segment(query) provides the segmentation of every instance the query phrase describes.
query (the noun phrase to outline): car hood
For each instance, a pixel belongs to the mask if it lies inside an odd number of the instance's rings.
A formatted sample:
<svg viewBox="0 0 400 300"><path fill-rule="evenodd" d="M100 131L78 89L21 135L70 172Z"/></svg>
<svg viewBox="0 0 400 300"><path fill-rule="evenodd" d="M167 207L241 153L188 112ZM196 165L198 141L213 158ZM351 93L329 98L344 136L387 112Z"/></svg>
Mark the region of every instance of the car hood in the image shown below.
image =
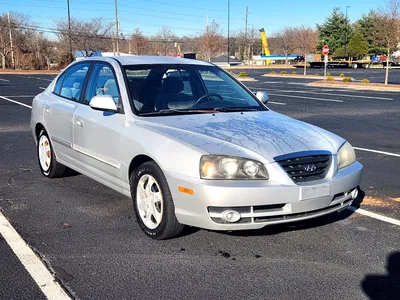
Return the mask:
<svg viewBox="0 0 400 300"><path fill-rule="evenodd" d="M335 154L344 140L334 134L309 124L291 118L272 111L262 111L264 112L222 113L167 116L146 118L146 124L164 135L170 136L197 147L210 154L226 154L228 143L235 148L244 148L256 153L271 162L277 156L298 152L325 150Z"/></svg>

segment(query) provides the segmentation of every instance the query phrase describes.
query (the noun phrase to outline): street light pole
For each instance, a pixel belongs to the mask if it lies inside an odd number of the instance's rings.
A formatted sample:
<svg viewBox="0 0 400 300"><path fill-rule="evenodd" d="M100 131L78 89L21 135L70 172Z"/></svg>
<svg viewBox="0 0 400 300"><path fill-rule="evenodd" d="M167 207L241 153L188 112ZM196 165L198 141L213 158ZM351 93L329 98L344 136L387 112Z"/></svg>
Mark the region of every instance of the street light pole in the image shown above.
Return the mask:
<svg viewBox="0 0 400 300"><path fill-rule="evenodd" d="M347 15L348 8L352 7L350 6L346 6L346 23L345 38L345 52L346 56L348 56L347 52L347 48L348 32L348 13Z"/></svg>
<svg viewBox="0 0 400 300"><path fill-rule="evenodd" d="M228 0L228 43L227 47L228 53L227 52L228 61L228 65L230 65L230 0Z"/></svg>
<svg viewBox="0 0 400 300"><path fill-rule="evenodd" d="M71 32L71 27L70 10L70 4L69 0L67 0L68 12L68 28L69 44L69 52L70 64L73 60L72 49Z"/></svg>

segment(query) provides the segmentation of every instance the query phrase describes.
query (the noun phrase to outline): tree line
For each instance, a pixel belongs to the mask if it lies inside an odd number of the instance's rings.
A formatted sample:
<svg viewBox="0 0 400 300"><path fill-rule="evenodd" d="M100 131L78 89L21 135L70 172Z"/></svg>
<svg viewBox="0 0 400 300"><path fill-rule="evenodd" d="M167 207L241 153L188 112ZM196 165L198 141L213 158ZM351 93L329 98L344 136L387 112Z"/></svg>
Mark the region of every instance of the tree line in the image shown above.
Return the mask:
<svg viewBox="0 0 400 300"><path fill-rule="evenodd" d="M67 21L60 21L52 28L42 27L38 24L33 24L27 15L16 13L0 14L0 62L2 68L40 69L61 68L68 64L71 59L71 52L80 51L84 57L96 50L111 52L115 52L115 44L118 39L119 51L139 55L162 55L177 56L180 49L182 53L192 52L196 53L198 58L208 60L218 56L227 55L228 43L226 33L221 29L219 24L214 21L201 32L185 36L178 36L169 26L164 26L152 36L145 36L139 27L132 34L115 37L114 32L114 24L105 22L102 18L97 18L87 21L72 19L69 25ZM371 11L352 23L339 8L335 8L322 24L317 24L315 28L308 26L285 27L268 37L269 46L271 54L288 56L293 54L306 56L312 53L321 53L321 49L324 44L329 45L331 54L336 57L349 58L383 54L389 57L397 49L399 41L400 8L399 0L388 0L383 8ZM231 32L229 41L230 55L244 61L251 61L254 55L260 55L262 48L260 34L257 28L252 27ZM53 34L57 38L49 38L49 33Z"/></svg>

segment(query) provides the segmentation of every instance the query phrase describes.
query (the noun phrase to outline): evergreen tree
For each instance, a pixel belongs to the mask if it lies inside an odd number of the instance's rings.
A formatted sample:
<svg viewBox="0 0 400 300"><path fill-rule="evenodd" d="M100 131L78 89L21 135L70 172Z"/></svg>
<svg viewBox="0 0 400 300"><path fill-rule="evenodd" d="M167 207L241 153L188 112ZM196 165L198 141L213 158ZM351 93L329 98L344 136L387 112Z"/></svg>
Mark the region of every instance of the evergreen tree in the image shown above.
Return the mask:
<svg viewBox="0 0 400 300"><path fill-rule="evenodd" d="M327 18L323 24L316 24L319 31L320 39L318 48L322 49L323 45L328 45L331 53L335 53L336 49L341 48L346 48L346 31L347 33L347 41L349 40L349 36L351 36L351 27L349 23L349 19L346 20L346 18L342 11L338 8L334 8L332 14Z"/></svg>
<svg viewBox="0 0 400 300"><path fill-rule="evenodd" d="M351 39L348 45L348 54L355 57L359 58L368 54L368 44L365 39L363 35L359 32L356 32Z"/></svg>
<svg viewBox="0 0 400 300"><path fill-rule="evenodd" d="M361 33L365 39L368 45L368 55L378 55L386 53L386 48L381 43L377 43L375 37L375 29L374 25L378 19L378 14L372 9L367 15L363 14L361 18L355 23L355 29Z"/></svg>

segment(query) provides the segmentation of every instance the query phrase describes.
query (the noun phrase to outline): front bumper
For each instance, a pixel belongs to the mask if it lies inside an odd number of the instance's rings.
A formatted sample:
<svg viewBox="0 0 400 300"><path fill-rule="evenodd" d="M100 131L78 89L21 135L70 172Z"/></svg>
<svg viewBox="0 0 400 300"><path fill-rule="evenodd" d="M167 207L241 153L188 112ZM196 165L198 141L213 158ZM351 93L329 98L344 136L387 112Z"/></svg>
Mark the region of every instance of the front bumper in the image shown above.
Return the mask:
<svg viewBox="0 0 400 300"><path fill-rule="evenodd" d="M285 184L269 181L211 181L185 177L169 173L165 173L174 200L176 217L180 223L197 227L214 230L238 230L257 229L268 225L298 221L312 218L343 210L352 203L352 196L348 192L353 190L359 186L361 180L363 167L360 163L356 162L351 165L338 171L333 178L316 181L305 184ZM221 216L222 211L230 209L235 210L241 213L241 218L238 222L230 223L222 221ZM179 186L194 190L193 196L178 191Z"/></svg>

